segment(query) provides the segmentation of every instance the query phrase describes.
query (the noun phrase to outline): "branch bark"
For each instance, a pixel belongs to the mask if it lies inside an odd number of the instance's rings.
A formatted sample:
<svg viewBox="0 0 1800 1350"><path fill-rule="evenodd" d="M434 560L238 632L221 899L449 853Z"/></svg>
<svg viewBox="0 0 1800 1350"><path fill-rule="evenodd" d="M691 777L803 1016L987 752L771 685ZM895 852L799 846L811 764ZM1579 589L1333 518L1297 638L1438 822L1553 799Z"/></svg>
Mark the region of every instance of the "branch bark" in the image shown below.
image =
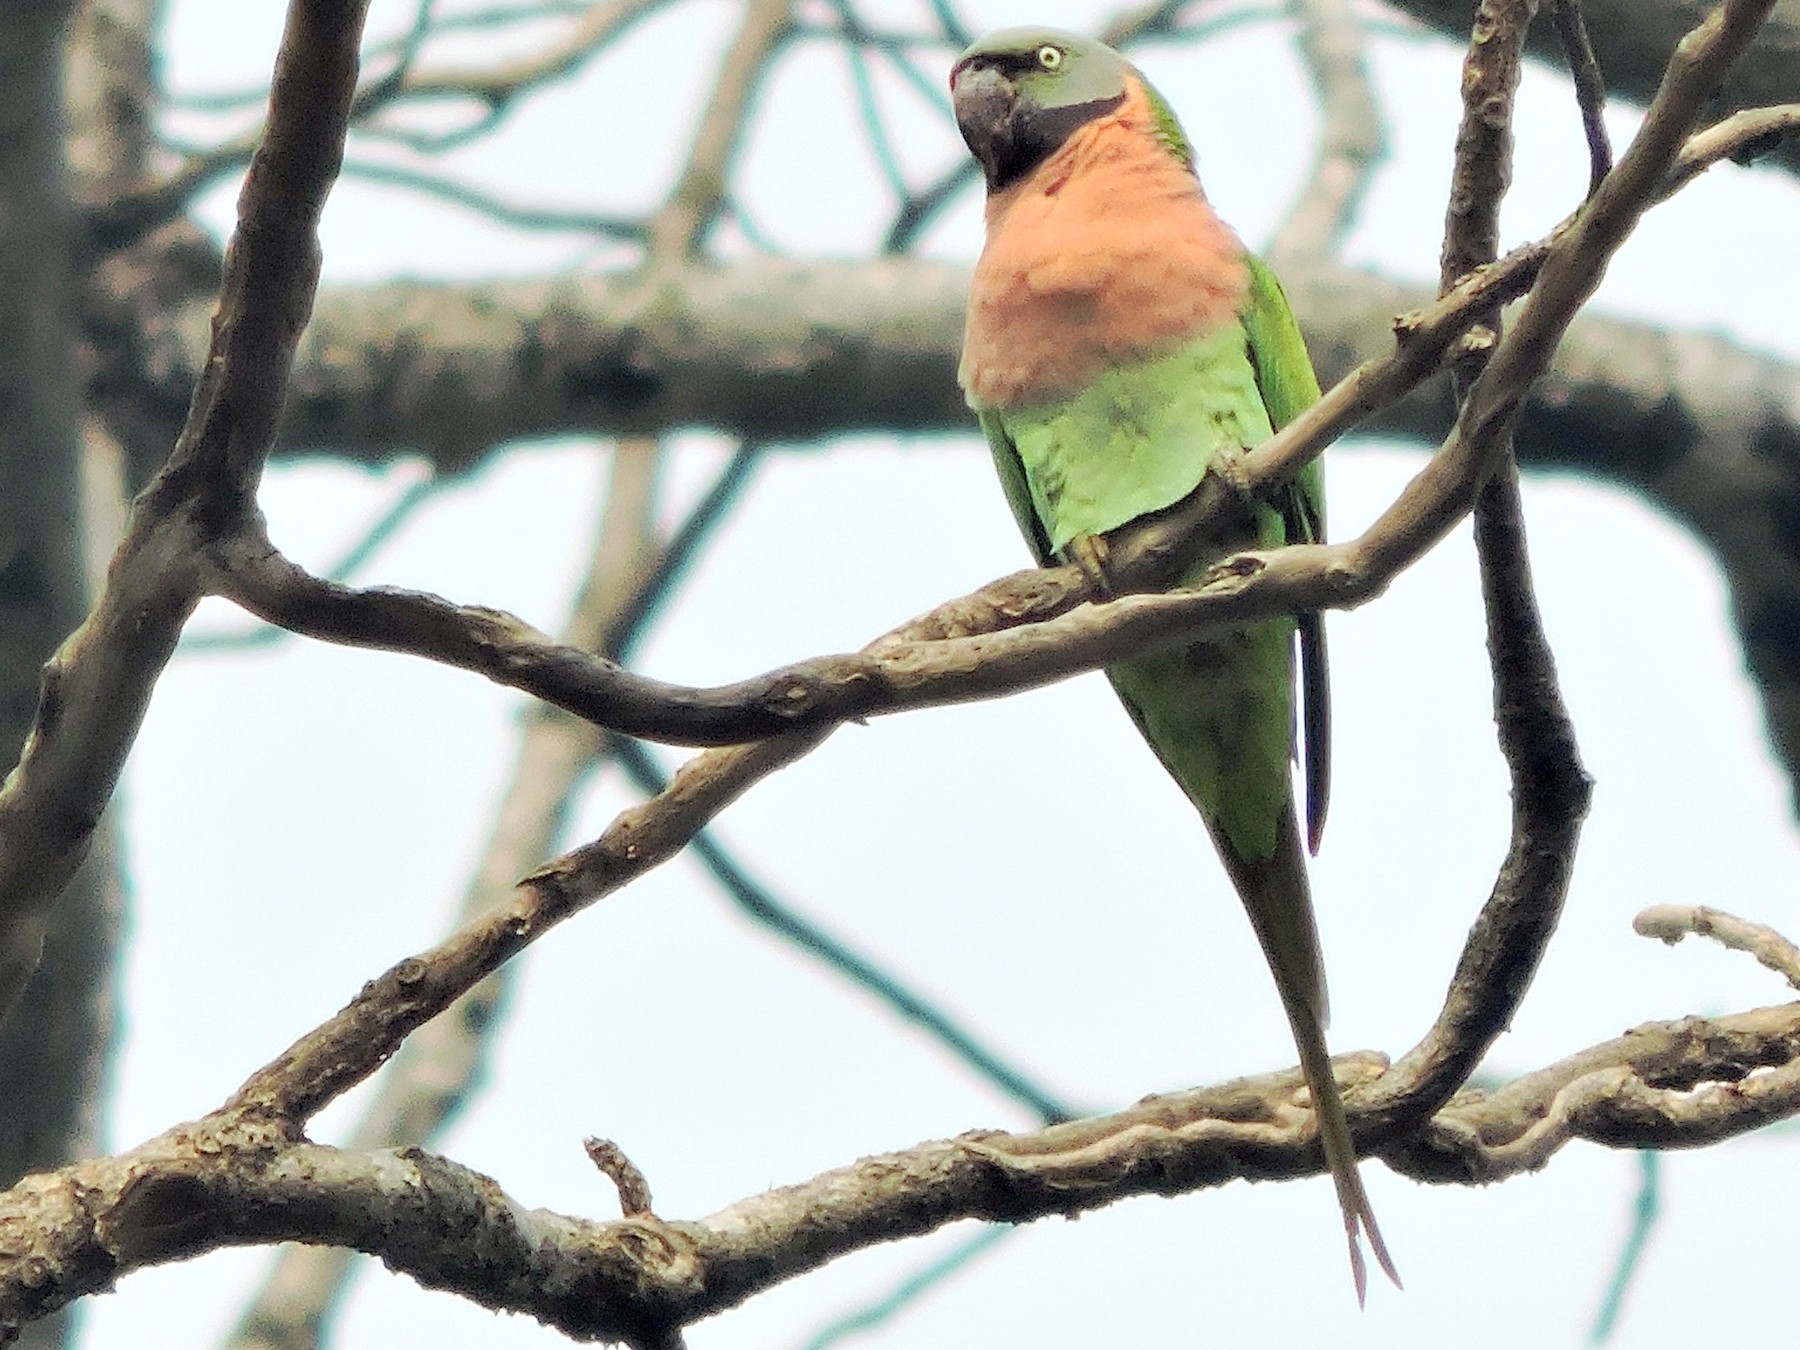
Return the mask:
<svg viewBox="0 0 1800 1350"><path fill-rule="evenodd" d="M674 1222L645 1214L603 1223L518 1205L491 1179L421 1150L357 1152L312 1145L258 1112L222 1110L124 1153L29 1179L0 1198L0 1332L109 1285L130 1271L227 1246L288 1241L333 1242L374 1255L428 1287L450 1289L487 1307L529 1315L574 1337L666 1346L671 1331L853 1251L973 1218L1013 1223L1090 1211L1134 1195L1178 1195L1237 1179L1287 1179L1319 1170L1297 1070L1148 1099L1123 1112L1022 1134L983 1130L879 1156L744 1200L703 1220ZM1463 1091L1409 1140L1371 1139L1391 1168L1424 1182L1481 1185L1538 1168L1574 1138L1618 1148L1674 1148L1710 1145L1800 1110L1800 1004L1719 1017L1648 1024L1489 1092ZM1381 1071L1379 1056L1339 1057L1339 1071L1355 1083Z"/></svg>
<svg viewBox="0 0 1800 1350"><path fill-rule="evenodd" d="M968 421L953 380L967 272L956 266L907 258L852 264L759 261L662 275L652 288L634 276L473 287L404 285L326 294L300 352L281 454L326 452L374 463L398 453L424 454L450 473L474 465L499 444L575 430L617 432L695 424L782 443L866 430L935 433L965 430ZM1792 774L1800 762L1800 546L1784 523L1800 517L1800 367L1709 334L1677 333L1587 314L1576 320L1525 408L1514 435L1523 466L1577 471L1637 492L1694 530L1718 557L1731 588L1750 667L1762 689L1772 738ZM1323 379L1330 382L1391 341L1391 317L1429 304L1429 291L1330 263L1291 261L1282 273ZM1369 421L1367 431L1435 441L1455 416L1448 380L1436 380ZM170 370L193 370L186 354Z"/></svg>
<svg viewBox="0 0 1800 1350"><path fill-rule="evenodd" d="M574 792L602 754L604 739L596 728L539 705L528 718L487 849L466 893L455 927L490 916L507 905L516 879L551 851L565 823ZM672 547L657 540L654 524L657 491L667 447L652 438L624 438L615 446L606 509L564 641L573 648L615 658L646 616L643 597L669 580L662 566ZM447 1016L434 1019L408 1040L354 1135L361 1147L423 1146L438 1134L469 1098L503 1012L508 970L504 966L475 985ZM696 250L716 213L725 176L746 122L745 109L790 24L787 0L764 0L749 7L729 50L691 148L685 169L647 232L653 263L679 263ZM228 1342L240 1350L315 1344L348 1277L350 1253L337 1247L288 1248ZM649 1209L648 1187L618 1147L590 1139L589 1154L603 1168L609 1159L626 1214Z"/></svg>
<svg viewBox="0 0 1800 1350"><path fill-rule="evenodd" d="M1474 500L1474 522L1488 639L1496 727L1511 786L1512 818L1507 853L1492 891L1468 937L1442 1009L1427 1034L1368 1095L1387 1121L1419 1119L1461 1086L1517 1012L1560 918L1591 793L1535 601L1512 440L1501 435L1495 450L1496 464ZM1501 203L1510 181L1512 102L1519 74L1519 52L1533 13L1533 0L1482 0L1463 67L1464 114L1458 133L1442 255L1441 285L1449 293L1465 274L1494 261ZM1469 352L1454 375L1460 429L1471 415L1492 348L1484 345ZM1497 304L1480 317L1497 343L1502 326Z"/></svg>
<svg viewBox="0 0 1800 1350"><path fill-rule="evenodd" d="M364 5L356 0L295 0L277 67L268 133L247 178L209 356L188 419L168 465L139 499L133 522L92 613L48 661L21 759L0 792L0 1017L11 1009L31 972L52 907L86 855L161 671L200 592L201 560L212 541L253 513L256 483L279 416L293 349L307 317L318 275L316 225L341 152ZM70 571L78 598L82 563L72 522L74 453L70 450L69 505L45 504L37 530L64 520L62 547L74 555ZM39 317L45 334L58 332L57 308ZM49 82L55 65L46 59L31 78ZM40 250L51 258L68 255L51 237ZM72 386L67 429L79 426ZM8 654L32 650L24 642L0 646ZM41 131L34 142L54 144L53 134ZM47 202L42 215L56 220L55 202ZM58 34L48 17L50 51ZM41 283L21 282L27 296Z"/></svg>
<svg viewBox="0 0 1800 1350"><path fill-rule="evenodd" d="M1716 73L1741 49L1767 7L1743 0L1720 11L1683 47L1640 134L1591 204L1545 251L1519 322L1475 382L1448 443L1363 537L1346 545L1297 547L1227 560L1200 593L1127 597L1109 606L1121 626L1152 606L1160 620L1186 606L1235 603L1247 589L1255 598L1237 620L1322 605L1304 586L1336 584L1348 593L1372 591L1472 506L1477 486L1502 455L1531 382L1546 366L1556 342L1667 173ZM550 928L674 855L704 823L764 775L807 753L825 732L815 731L711 752L689 762L662 794L618 817L602 836L528 876L511 905L375 979L342 1011L253 1075L225 1109L300 1123L383 1064L407 1035ZM1255 491L1297 471L1320 444L1355 415L1439 364L1460 330L1456 314L1477 311L1519 268L1496 267L1464 282L1408 328L1393 358L1361 369L1237 466L1241 485ZM939 630L944 620L935 614L872 646L874 652ZM1198 509L1227 510L1237 499L1209 475ZM1184 521L1173 529L1178 540L1206 535ZM1119 651L1088 651L1095 665L1118 659ZM1266 596L1285 585L1296 587L1282 606ZM1163 641L1180 634L1173 624L1162 624ZM1168 520L1140 529L1138 544ZM1120 549L1114 564L1130 563L1130 550Z"/></svg>

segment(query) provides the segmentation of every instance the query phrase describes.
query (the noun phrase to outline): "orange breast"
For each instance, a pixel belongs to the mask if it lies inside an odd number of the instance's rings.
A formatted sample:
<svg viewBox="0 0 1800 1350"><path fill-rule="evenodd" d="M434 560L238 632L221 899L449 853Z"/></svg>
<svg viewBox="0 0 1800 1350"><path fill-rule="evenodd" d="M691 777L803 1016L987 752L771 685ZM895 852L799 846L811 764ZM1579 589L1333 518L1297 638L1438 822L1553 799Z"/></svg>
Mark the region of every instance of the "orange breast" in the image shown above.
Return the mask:
<svg viewBox="0 0 1800 1350"><path fill-rule="evenodd" d="M1195 175L1154 138L1151 109L1135 78L1120 109L1077 130L1063 146L1026 178L988 199L986 243L976 268L966 325L960 378L973 403L1005 409L1051 402L1080 390L1106 369L1156 355L1232 321L1243 299L1248 280L1241 243L1207 203Z"/></svg>

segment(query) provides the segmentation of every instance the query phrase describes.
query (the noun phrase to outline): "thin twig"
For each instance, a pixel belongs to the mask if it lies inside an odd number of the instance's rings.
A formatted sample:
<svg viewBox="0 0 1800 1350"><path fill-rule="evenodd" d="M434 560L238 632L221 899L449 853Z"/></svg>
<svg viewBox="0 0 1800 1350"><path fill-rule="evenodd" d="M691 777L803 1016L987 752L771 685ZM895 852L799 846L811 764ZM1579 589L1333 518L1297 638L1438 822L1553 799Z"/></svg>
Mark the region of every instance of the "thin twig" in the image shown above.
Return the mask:
<svg viewBox="0 0 1800 1350"><path fill-rule="evenodd" d="M628 661L663 605L670 600L704 545L741 497L764 456L765 446L749 441L733 452L722 471L697 501L658 552L641 585L621 603L615 625L598 649L612 654L622 663Z"/></svg>
<svg viewBox="0 0 1800 1350"><path fill-rule="evenodd" d="M620 242L641 243L646 235L642 222L607 214L512 203L482 190L424 170L352 158L344 164L343 176L367 183L398 188L464 208L498 224L521 230L591 235Z"/></svg>
<svg viewBox="0 0 1800 1350"><path fill-rule="evenodd" d="M883 254L894 255L908 251L940 212L958 192L978 181L979 171L974 162L965 156L933 183L903 200L882 244Z"/></svg>
<svg viewBox="0 0 1800 1350"><path fill-rule="evenodd" d="M367 96L371 101L384 102L398 93L413 70L418 57L432 29L432 16L435 0L417 0L413 22L393 48L394 62L390 70L367 88Z"/></svg>
<svg viewBox="0 0 1800 1350"><path fill-rule="evenodd" d="M938 22L944 38L956 48L966 47L973 39L972 35L956 13L951 0L929 0L932 11Z"/></svg>
<svg viewBox="0 0 1800 1350"><path fill-rule="evenodd" d="M1675 168L1660 190L1659 201L1679 191L1705 170L1727 159L1740 163L1748 163L1772 150L1782 139L1800 132L1800 103L1788 103L1738 111L1691 137L1678 158Z"/></svg>
<svg viewBox="0 0 1800 1350"><path fill-rule="evenodd" d="M988 1225L900 1281L885 1295L854 1311L836 1318L809 1337L800 1350L826 1350L855 1336L875 1330L916 1302L925 1294L955 1276L1020 1230L1011 1225Z"/></svg>
<svg viewBox="0 0 1800 1350"><path fill-rule="evenodd" d="M529 6L506 5L431 16L429 35L435 37L456 33L491 32L575 18L594 13L593 0L538 0ZM268 96L267 86L259 85L206 92L173 91L165 97L165 106L174 111L208 114L231 113L263 104ZM365 63L399 57L412 41L412 30L403 35L370 41L362 56Z"/></svg>
<svg viewBox="0 0 1800 1350"><path fill-rule="evenodd" d="M1772 928L1739 918L1724 911L1704 906L1659 905L1645 909L1636 916L1632 927L1641 935L1673 945L1690 933L1710 938L1728 948L1748 953L1766 968L1782 976L1795 990L1800 990L1800 948Z"/></svg>
<svg viewBox="0 0 1800 1350"><path fill-rule="evenodd" d="M1632 1209L1632 1219L1601 1306L1588 1337L1589 1345L1603 1345L1611 1339L1633 1280L1641 1266L1650 1235L1661 1215L1660 1186L1661 1154L1646 1150L1638 1153L1640 1184Z"/></svg>
<svg viewBox="0 0 1800 1350"><path fill-rule="evenodd" d="M1588 147L1590 163L1589 194L1596 190L1612 164L1612 152L1604 120L1605 86L1580 7L1580 0L1551 0L1552 15L1570 69Z"/></svg>
<svg viewBox="0 0 1800 1350"><path fill-rule="evenodd" d="M858 112L878 167L895 198L903 202L911 197L905 175L888 132L866 59L860 43L848 41L843 44L850 71ZM847 29L855 22L847 3L839 3Z"/></svg>
<svg viewBox="0 0 1800 1350"><path fill-rule="evenodd" d="M350 114L352 122L362 123L405 100L467 99L492 106L510 104L529 91L572 75L631 26L668 2L664 0L615 0L590 6L565 39L522 60L476 70L409 71L398 81L378 80L356 92ZM126 248L180 213L197 192L247 163L262 133L260 129L193 156L165 178L135 193L120 195L87 213L88 232L97 247L107 250Z"/></svg>
<svg viewBox="0 0 1800 1350"><path fill-rule="evenodd" d="M748 874L708 831L697 832L689 847L739 909L814 960L838 974L906 1020L920 1027L960 1062L1025 1107L1046 1124L1070 1120L1084 1114L1032 1080L1023 1070L1011 1065L932 1002L816 924L801 916ZM667 778L640 744L627 738L615 738L611 751L614 759L639 789L656 796L668 786Z"/></svg>
<svg viewBox="0 0 1800 1350"><path fill-rule="evenodd" d="M335 561L322 570L321 575L332 581L347 582L424 506L442 490L445 480L434 476L409 483L394 500ZM177 647L179 656L247 651L269 646L294 635L279 627L264 624L243 632L183 632Z"/></svg>
<svg viewBox="0 0 1800 1350"><path fill-rule="evenodd" d="M653 1204L649 1185L643 1173L614 1141L591 1137L584 1141L584 1149L595 1166L614 1183L624 1217L653 1216Z"/></svg>

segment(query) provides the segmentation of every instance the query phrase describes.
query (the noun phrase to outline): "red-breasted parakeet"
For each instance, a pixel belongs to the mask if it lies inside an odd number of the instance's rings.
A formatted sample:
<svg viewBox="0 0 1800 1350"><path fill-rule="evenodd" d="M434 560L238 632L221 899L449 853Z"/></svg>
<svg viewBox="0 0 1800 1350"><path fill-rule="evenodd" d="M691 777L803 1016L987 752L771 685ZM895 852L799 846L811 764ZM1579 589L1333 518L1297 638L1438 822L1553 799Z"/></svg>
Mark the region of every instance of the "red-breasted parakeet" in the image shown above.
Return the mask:
<svg viewBox="0 0 1800 1350"><path fill-rule="evenodd" d="M954 65L951 80L958 126L987 179L986 234L969 301L960 379L990 444L1009 506L1039 561L1098 560L1091 540L1190 495L1216 455L1256 447L1320 396L1299 330L1276 279L1217 216L1201 191L1188 142L1170 108L1125 58L1099 43L1052 29L1009 29L977 41ZM1150 745L1198 809L1251 918L1291 1025L1345 1223L1359 1301L1366 1285L1359 1231L1386 1272L1398 1282L1363 1186L1324 1036L1328 1001L1294 798L1296 628L1303 676L1308 843L1316 851L1326 809L1328 720L1323 627L1318 615L1269 621L1112 666L1106 673ZM1317 462L1211 544L1189 579L1233 550L1323 539L1323 481Z"/></svg>

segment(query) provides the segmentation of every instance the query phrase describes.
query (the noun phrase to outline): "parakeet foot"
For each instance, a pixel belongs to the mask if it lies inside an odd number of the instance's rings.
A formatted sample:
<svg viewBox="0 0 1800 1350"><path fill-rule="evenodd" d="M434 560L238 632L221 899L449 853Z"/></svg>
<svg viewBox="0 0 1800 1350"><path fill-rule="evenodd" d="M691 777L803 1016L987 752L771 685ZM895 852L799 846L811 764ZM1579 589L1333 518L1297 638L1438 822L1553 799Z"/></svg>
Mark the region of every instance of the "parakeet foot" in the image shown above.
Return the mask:
<svg viewBox="0 0 1800 1350"><path fill-rule="evenodd" d="M1079 534L1063 550L1069 562L1082 570L1102 598L1112 597L1113 590L1108 573L1110 549L1104 536L1096 534Z"/></svg>

